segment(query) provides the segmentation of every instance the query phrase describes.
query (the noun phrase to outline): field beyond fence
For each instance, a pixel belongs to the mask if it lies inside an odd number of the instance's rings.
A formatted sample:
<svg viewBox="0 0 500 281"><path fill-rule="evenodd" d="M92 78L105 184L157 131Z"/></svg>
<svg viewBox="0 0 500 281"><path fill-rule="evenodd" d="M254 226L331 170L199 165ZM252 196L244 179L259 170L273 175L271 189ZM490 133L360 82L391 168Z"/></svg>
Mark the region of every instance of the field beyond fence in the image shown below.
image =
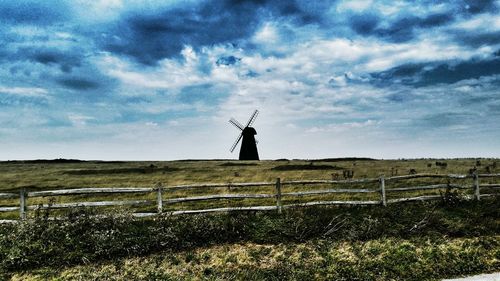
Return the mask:
<svg viewBox="0 0 500 281"><path fill-rule="evenodd" d="M151 187L107 187L33 191L23 188L17 193L0 193L0 199L10 199L10 206L0 206L0 213L18 213L18 219L24 220L40 210L51 211L80 208L109 207L130 208L135 216L144 217L166 213L174 215L216 212L251 211L274 211L281 213L283 209L322 205L381 205L417 201L437 200L453 198L476 200L499 195L500 185L497 180L492 183L482 183L489 179L500 178L500 174L484 174L474 173L469 175L461 174L418 174L399 176L343 180L315 180L283 181L279 178L272 182L249 182L239 183L176 185L167 186L159 183ZM56 202L55 197L66 197L64 201ZM196 202L209 202L212 204L197 205ZM0 222L16 222L12 219L5 219ZM116 200L117 197L125 195L124 200ZM102 198L107 198L112 200L95 201ZM48 202L42 199L51 198ZM221 205L221 201L227 202Z"/></svg>

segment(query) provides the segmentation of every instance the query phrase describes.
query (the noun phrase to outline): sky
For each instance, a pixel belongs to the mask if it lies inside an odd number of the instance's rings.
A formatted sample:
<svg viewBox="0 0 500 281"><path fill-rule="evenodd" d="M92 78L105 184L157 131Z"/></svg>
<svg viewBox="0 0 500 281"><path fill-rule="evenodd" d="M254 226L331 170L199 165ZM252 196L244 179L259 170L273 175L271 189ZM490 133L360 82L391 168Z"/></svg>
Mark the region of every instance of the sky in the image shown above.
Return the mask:
<svg viewBox="0 0 500 281"><path fill-rule="evenodd" d="M229 159L238 157L238 147L233 154L228 151L240 132L227 121L232 117L244 124L255 109L261 111L254 124L261 159L294 158L310 159L338 157L409 158L500 157L500 1L486 0L355 1L197 0L88 0L0 0L0 160L69 158L111 160Z"/></svg>

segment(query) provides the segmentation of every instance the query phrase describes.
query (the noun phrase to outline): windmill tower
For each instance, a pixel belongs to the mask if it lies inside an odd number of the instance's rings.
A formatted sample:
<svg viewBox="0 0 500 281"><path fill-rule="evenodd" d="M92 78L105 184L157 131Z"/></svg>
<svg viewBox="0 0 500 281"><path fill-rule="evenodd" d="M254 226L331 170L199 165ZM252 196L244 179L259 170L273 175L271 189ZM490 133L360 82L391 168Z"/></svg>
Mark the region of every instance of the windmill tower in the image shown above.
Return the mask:
<svg viewBox="0 0 500 281"><path fill-rule="evenodd" d="M257 134L256 130L251 126L255 120L259 112L258 110L255 110L248 121L245 127L243 125L233 118L230 119L229 122L239 129L241 132L239 136L232 146L230 150L232 153L242 138L242 142L239 155L239 160L259 160L259 157L256 145L256 141L254 135Z"/></svg>

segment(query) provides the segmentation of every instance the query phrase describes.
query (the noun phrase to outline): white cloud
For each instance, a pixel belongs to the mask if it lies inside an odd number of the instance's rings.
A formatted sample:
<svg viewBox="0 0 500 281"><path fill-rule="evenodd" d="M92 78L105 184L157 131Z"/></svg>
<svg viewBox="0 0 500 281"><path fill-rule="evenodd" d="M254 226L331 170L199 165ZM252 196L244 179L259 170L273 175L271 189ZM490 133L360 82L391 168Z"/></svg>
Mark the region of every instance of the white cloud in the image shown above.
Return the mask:
<svg viewBox="0 0 500 281"><path fill-rule="evenodd" d="M9 94L23 96L27 96L36 97L45 96L49 93L46 89L34 87L4 87L0 86L0 94L4 93L5 94Z"/></svg>
<svg viewBox="0 0 500 281"><path fill-rule="evenodd" d="M346 10L350 10L358 12L363 11L371 7L373 2L372 0L344 0L338 4L337 9L338 12L345 12Z"/></svg>
<svg viewBox="0 0 500 281"><path fill-rule="evenodd" d="M458 21L450 26L453 28L461 29L465 32L474 32L474 31L483 33L486 32L494 32L500 30L500 19L497 14L481 14L466 20Z"/></svg>
<svg viewBox="0 0 500 281"><path fill-rule="evenodd" d="M256 32L252 39L254 43L266 45L267 44L272 44L280 39L279 38L278 32L276 26L272 23L268 22L263 25L261 29Z"/></svg>
<svg viewBox="0 0 500 281"><path fill-rule="evenodd" d="M91 120L95 120L95 118L91 116L89 116L78 114L68 114L68 118L73 125L76 126L83 126L87 125L87 122Z"/></svg>

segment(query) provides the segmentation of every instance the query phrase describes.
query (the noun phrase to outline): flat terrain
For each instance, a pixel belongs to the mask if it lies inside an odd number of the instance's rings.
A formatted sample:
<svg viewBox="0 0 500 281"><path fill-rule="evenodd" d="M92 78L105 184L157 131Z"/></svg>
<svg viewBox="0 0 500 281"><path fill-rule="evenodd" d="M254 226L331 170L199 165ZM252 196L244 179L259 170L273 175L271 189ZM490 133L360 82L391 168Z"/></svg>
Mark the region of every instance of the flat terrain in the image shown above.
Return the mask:
<svg viewBox="0 0 500 281"><path fill-rule="evenodd" d="M217 160L203 161L192 160L153 162L123 162L83 161L59 159L55 160L15 161L0 162L0 192L18 192L22 188L31 191L93 187L153 187L159 183L168 186L183 184L215 183L273 182L279 177L282 181L305 180L327 180L336 179L343 180L345 171L352 173L352 179L376 178L381 175L390 176L414 173L447 174L469 174L471 168L477 167L479 173L500 173L500 162L497 169L498 159L445 159L391 160L380 160L357 158L339 158L341 159L244 161ZM28 205L49 204L71 202L123 200L155 200L155 193L143 194L84 195L37 198L28 199ZM164 210L179 210L259 205L270 206L276 204L274 199L247 199L243 200L225 200L177 203L165 205ZM170 198L218 194L247 193L274 194L274 186L231 189L223 188L214 188L165 192L163 198ZM338 194L308 196L282 199L284 204L320 200L380 200L380 195L375 193L367 194ZM407 181L387 182L387 188L412 186L426 184L446 184L446 179L432 179L426 178ZM326 184L321 186L297 185L283 185L283 192L304 191L340 187ZM439 195L443 190L431 190L401 193L387 193L388 199L400 196ZM378 182L368 184L349 184L341 188L378 188ZM0 206L19 206L19 199L0 199ZM152 205L128 209L139 212L154 212L156 207ZM0 219L11 219L19 216L17 212L0 213ZM453 183L468 186L473 186L471 179L453 180ZM500 179L486 179L481 183L498 183ZM472 188L468 190L461 190L462 194L472 194Z"/></svg>
<svg viewBox="0 0 500 281"><path fill-rule="evenodd" d="M61 188L94 187L149 187L159 182L165 185L205 183L247 182L274 181L278 176L283 180L319 179L331 179L333 174L339 174L341 179L343 170L354 170L354 178L367 178L376 177L382 174L389 176L396 173L400 175L409 174L412 168L419 173L446 173L467 174L472 167L477 166L480 172L485 173L488 166L490 172L500 172L500 159L455 159L385 160L360 160L343 158L306 161L306 160L231 161L227 160L197 161L131 162L105 162L97 161L79 162L64 161L60 163L56 161L14 161L0 162L0 191L16 191L21 187L37 190ZM447 167L437 166L436 162L445 162ZM479 160L480 166L475 165Z"/></svg>
<svg viewBox="0 0 500 281"><path fill-rule="evenodd" d="M463 195L472 195L472 177L464 179L426 178L386 182L387 189L408 186L449 183L467 187L445 195L443 190L424 190L387 193L388 199L400 196L439 195L451 200L393 204L388 206L346 207L316 207L285 211L280 215L274 211L175 216L164 215L153 219L131 218L129 212L155 212L155 205L114 210L107 208L67 212L58 210L30 211L28 217L36 219L19 224L0 225L0 279L25 280L435 280L500 270L500 202L498 197L479 201L465 201ZM203 183L273 182L279 177L283 181L344 179L344 171L354 172L352 179L387 177L413 173L446 174L468 174L475 166L479 173L500 173L500 159L439 159L393 160L352 159L284 160L249 162L224 160L202 161L131 162L69 161L14 161L0 162L0 192L18 192L21 187L31 191L91 187L152 187L159 183L166 186ZM123 194L85 196L81 195L35 198L28 198L29 205L82 201L145 199L156 200L154 193L142 195ZM230 206L275 205L274 198L175 203L163 205L165 210L197 209ZM213 188L164 192L163 199L219 193L251 193L274 194L274 186L231 189ZM309 200L380 200L380 194L335 194L283 198L285 204ZM284 184L283 192L337 188L342 184L301 185ZM376 183L347 184L341 188L379 188ZM0 206L18 206L19 199L0 199ZM13 219L19 216L18 212L0 213L0 219ZM481 178L481 184L500 183L498 178ZM66 221L46 220L51 215L68 216ZM107 213L107 218L88 215ZM494 191L483 188L482 193Z"/></svg>

